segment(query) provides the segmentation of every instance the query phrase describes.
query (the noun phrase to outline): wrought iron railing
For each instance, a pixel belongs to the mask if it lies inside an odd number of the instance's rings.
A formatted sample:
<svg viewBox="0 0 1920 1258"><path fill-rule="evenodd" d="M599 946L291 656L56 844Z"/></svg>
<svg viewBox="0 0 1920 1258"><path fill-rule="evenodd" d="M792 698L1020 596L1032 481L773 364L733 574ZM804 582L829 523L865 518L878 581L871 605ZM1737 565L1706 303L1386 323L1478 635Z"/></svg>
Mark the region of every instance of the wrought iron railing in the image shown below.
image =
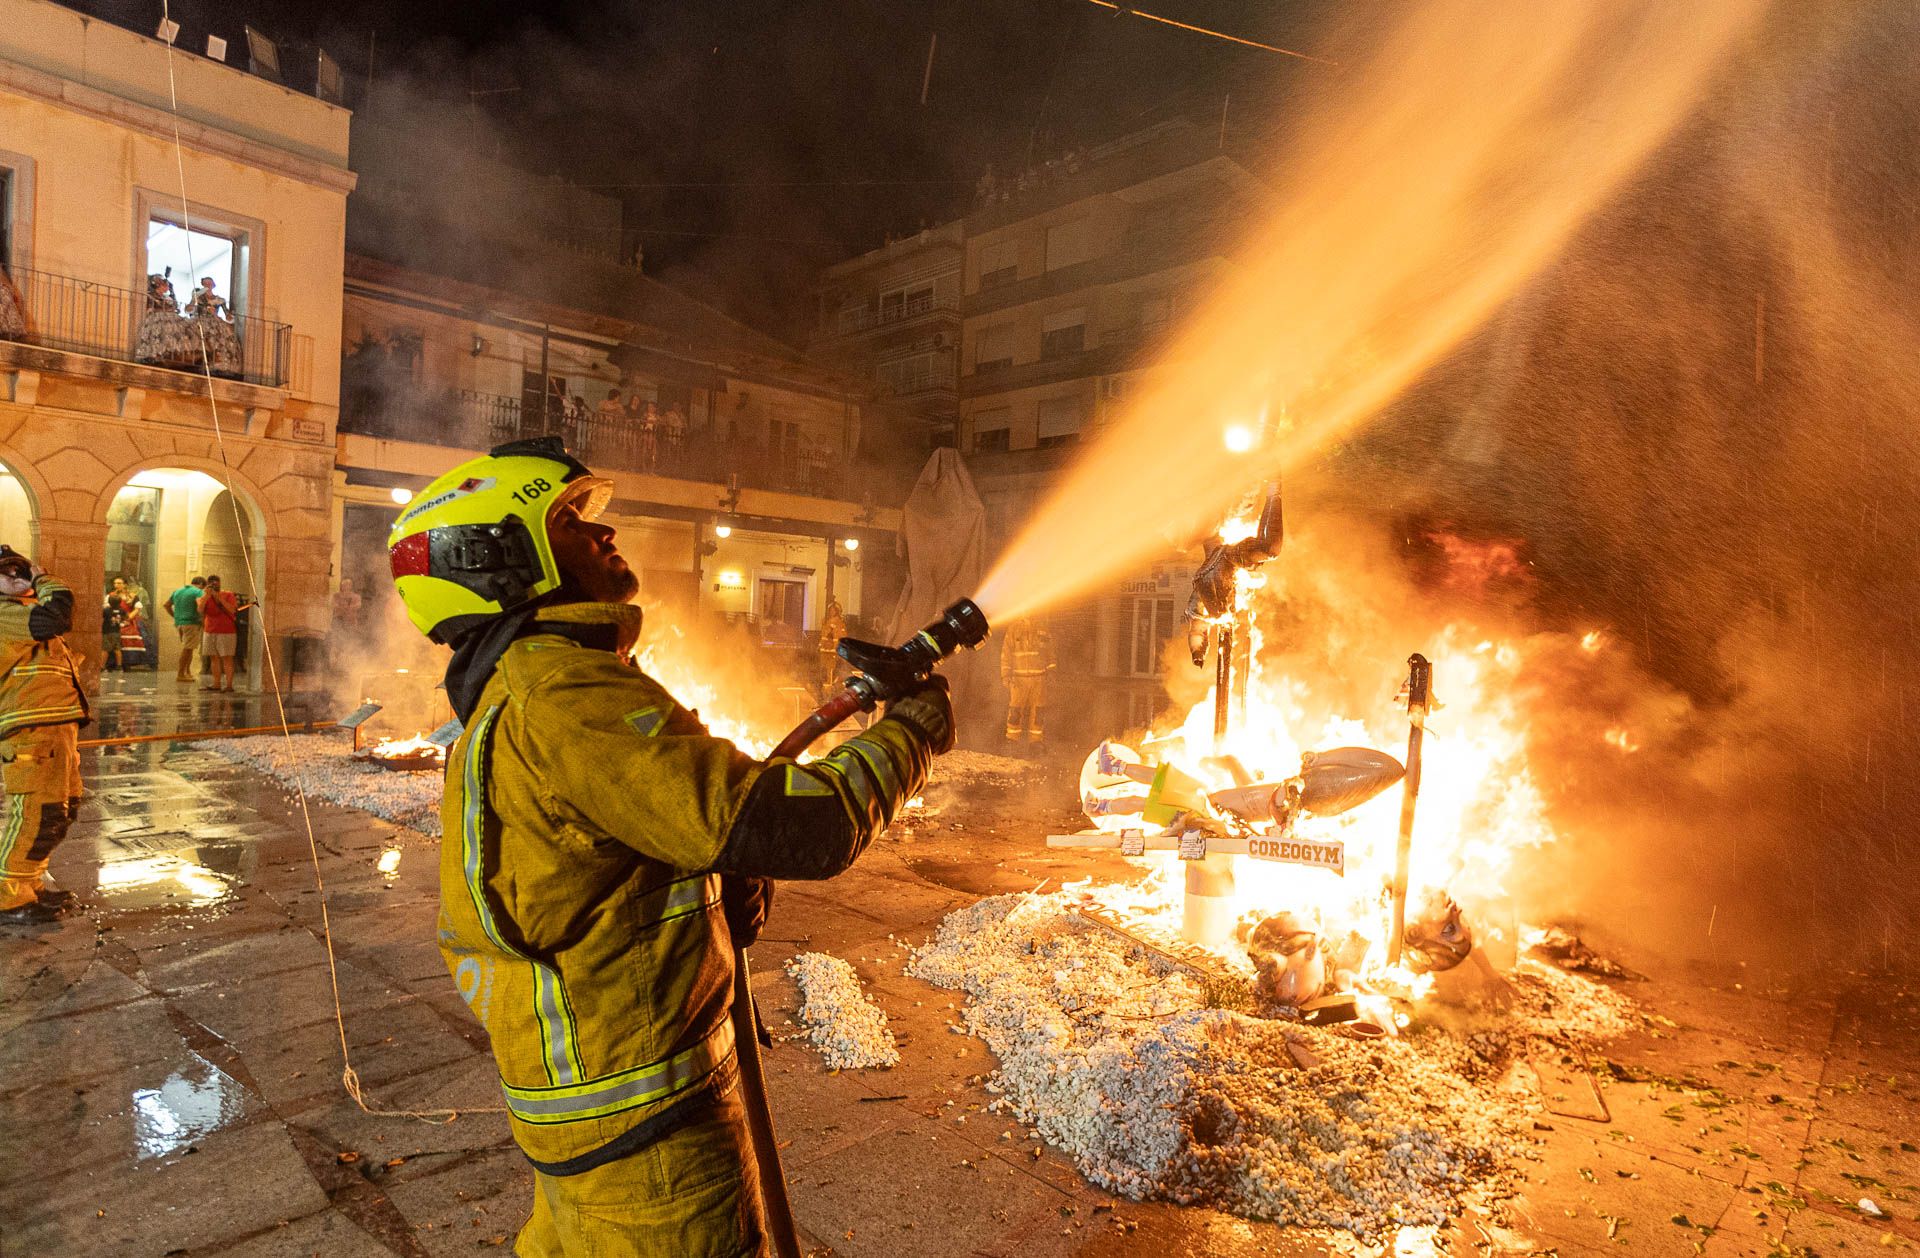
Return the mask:
<svg viewBox="0 0 1920 1258"><path fill-rule="evenodd" d="M784 444L722 439L691 427L678 416L660 415L650 426L635 416L576 409L555 402L545 415L517 398L464 390L357 390L350 387L344 394L340 431L477 450L521 438L554 435L591 467L726 484L736 476L739 486L846 499L852 484L851 472L836 451L804 451Z"/></svg>
<svg viewBox="0 0 1920 1258"><path fill-rule="evenodd" d="M842 335L865 331L934 313L959 311L960 303L956 297L928 298L923 297L877 308L872 306L843 310L836 313L833 325L826 330L827 335Z"/></svg>
<svg viewBox="0 0 1920 1258"><path fill-rule="evenodd" d="M0 326L0 339L124 362L198 374L203 371L202 332L207 334L207 357L215 376L272 387L285 384L290 353L291 326L245 315L222 323L233 334L230 343L222 332L161 307L150 307L146 294L25 267L8 269L24 328L11 332Z"/></svg>

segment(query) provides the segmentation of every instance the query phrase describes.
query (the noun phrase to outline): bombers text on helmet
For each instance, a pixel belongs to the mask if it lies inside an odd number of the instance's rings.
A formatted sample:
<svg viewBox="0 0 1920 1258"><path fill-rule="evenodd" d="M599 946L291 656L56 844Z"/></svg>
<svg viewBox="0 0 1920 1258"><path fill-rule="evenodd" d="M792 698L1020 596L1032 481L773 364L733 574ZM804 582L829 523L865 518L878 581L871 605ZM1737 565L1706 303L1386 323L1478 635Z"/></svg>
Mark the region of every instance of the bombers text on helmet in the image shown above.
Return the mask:
<svg viewBox="0 0 1920 1258"><path fill-rule="evenodd" d="M449 643L482 620L527 604L559 588L562 578L549 541L548 524L555 510L570 503L585 518L597 517L611 495L612 482L593 476L554 436L509 442L440 476L417 495L399 515L389 534L390 561L396 587L414 625L436 642Z"/></svg>

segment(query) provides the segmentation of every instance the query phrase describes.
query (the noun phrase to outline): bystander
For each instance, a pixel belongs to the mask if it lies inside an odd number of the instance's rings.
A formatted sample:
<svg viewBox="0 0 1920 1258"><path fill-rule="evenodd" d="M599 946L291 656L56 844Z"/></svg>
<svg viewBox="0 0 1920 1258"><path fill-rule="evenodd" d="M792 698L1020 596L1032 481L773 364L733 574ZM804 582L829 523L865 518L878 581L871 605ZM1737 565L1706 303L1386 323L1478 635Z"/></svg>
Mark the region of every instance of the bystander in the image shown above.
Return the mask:
<svg viewBox="0 0 1920 1258"><path fill-rule="evenodd" d="M242 603L235 593L223 590L220 576L209 574L199 605L203 623L203 651L211 666L210 682L206 688L228 692L234 691L234 660L238 635L238 615L252 603Z"/></svg>
<svg viewBox="0 0 1920 1258"><path fill-rule="evenodd" d="M188 583L172 593L167 600L180 647L176 677L180 683L191 683L194 652L200 648L203 631L199 600L204 591L205 579L194 576Z"/></svg>

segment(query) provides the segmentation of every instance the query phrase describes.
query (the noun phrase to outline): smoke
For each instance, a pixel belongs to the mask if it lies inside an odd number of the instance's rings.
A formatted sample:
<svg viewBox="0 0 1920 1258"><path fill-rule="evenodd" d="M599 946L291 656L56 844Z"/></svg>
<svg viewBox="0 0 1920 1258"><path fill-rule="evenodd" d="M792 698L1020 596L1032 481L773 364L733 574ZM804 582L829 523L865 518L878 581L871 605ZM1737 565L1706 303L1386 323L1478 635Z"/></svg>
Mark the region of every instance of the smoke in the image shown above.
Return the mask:
<svg viewBox="0 0 1920 1258"><path fill-rule="evenodd" d="M1357 68L1325 79L1299 109L1297 131L1271 179L1277 200L1227 283L1185 329L1135 404L1086 452L990 575L979 600L993 619L1016 617L1045 602L1067 599L1137 565L1156 541L1134 522L1145 501L1175 529L1208 527L1266 468L1225 450L1224 428L1269 417L1282 428L1281 463L1298 465L1363 423L1465 339L1547 263L1700 104L1729 52L1751 33L1763 6L1756 0L1689 6L1597 0L1555 5L1518 22L1504 4L1454 0L1406 8L1398 26L1370 39L1371 13L1329 36Z"/></svg>
<svg viewBox="0 0 1920 1258"><path fill-rule="evenodd" d="M1915 740L1908 715L1920 699L1908 671L1920 559L1920 470L1916 220L1911 192L1920 177L1912 130L1920 73L1906 55L1920 27L1910 7L1886 4L1833 10L1778 9L1708 109L1467 350L1408 393L1377 426L1315 469L1330 492L1526 539L1539 584L1529 603L1537 622L1569 631L1602 628L1608 649L1592 658L1566 645L1531 652L1530 740L1551 787L1562 846L1533 870L1530 891L1604 930L1688 956L1757 957L1817 966L1906 961L1894 945L1919 924L1912 895ZM1595 752L1592 734L1630 729L1632 754Z"/></svg>

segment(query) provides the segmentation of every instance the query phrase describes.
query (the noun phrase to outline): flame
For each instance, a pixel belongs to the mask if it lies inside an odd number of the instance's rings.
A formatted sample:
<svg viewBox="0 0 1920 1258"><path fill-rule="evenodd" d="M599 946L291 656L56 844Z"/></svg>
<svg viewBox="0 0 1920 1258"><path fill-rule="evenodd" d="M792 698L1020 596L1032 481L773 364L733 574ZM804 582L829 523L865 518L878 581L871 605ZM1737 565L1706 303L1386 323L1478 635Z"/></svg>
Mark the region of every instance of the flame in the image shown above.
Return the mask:
<svg viewBox="0 0 1920 1258"><path fill-rule="evenodd" d="M665 637L647 643L635 657L639 668L660 683L681 705L694 710L712 735L729 741L754 758L765 757L788 731L770 728L765 720L757 721L745 713L743 692L724 691L714 684L707 670L700 667L684 647L684 639ZM741 678L741 685L753 684Z"/></svg>
<svg viewBox="0 0 1920 1258"><path fill-rule="evenodd" d="M384 739L371 748L369 754L379 759L397 759L423 757L444 760L445 748L427 740L422 732L409 737Z"/></svg>
<svg viewBox="0 0 1920 1258"><path fill-rule="evenodd" d="M1443 894L1461 905L1481 947L1494 958L1513 956L1518 932L1506 886L1520 854L1555 840L1544 797L1529 767L1522 701L1528 646L1458 622L1410 643L1432 660L1434 696L1423 739L1422 774L1411 841L1407 921L1417 921L1423 905ZM1385 684L1370 700L1355 705L1348 677L1291 670L1264 649L1261 612L1277 603L1266 573L1251 570L1238 576L1235 618L1250 642L1244 704L1236 700L1227 734L1216 744L1212 688L1183 715L1157 726L1137 743L1151 761L1171 761L1211 792L1236 785L1219 756L1233 756L1257 781L1279 783L1299 772L1302 753L1351 746L1374 748L1406 761L1411 723L1404 696ZM1386 961L1403 789L1398 786L1337 817L1298 817L1292 835L1303 842L1344 844L1346 872L1234 856L1232 911L1243 924L1286 910L1313 924L1325 949L1363 958L1329 988L1354 992L1363 1016L1392 1032L1405 1023L1405 1006L1430 990L1433 977ZM1131 859L1152 871L1119 907L1154 928L1178 936L1186 895L1181 863L1172 852L1152 852ZM1243 948L1236 942L1219 949L1232 964L1249 964ZM1639 746L1623 728L1607 739L1625 752ZM1135 814L1119 823L1158 832ZM1597 630L1581 642L1591 652L1600 640ZM1240 525L1230 519L1220 534L1230 538Z"/></svg>

